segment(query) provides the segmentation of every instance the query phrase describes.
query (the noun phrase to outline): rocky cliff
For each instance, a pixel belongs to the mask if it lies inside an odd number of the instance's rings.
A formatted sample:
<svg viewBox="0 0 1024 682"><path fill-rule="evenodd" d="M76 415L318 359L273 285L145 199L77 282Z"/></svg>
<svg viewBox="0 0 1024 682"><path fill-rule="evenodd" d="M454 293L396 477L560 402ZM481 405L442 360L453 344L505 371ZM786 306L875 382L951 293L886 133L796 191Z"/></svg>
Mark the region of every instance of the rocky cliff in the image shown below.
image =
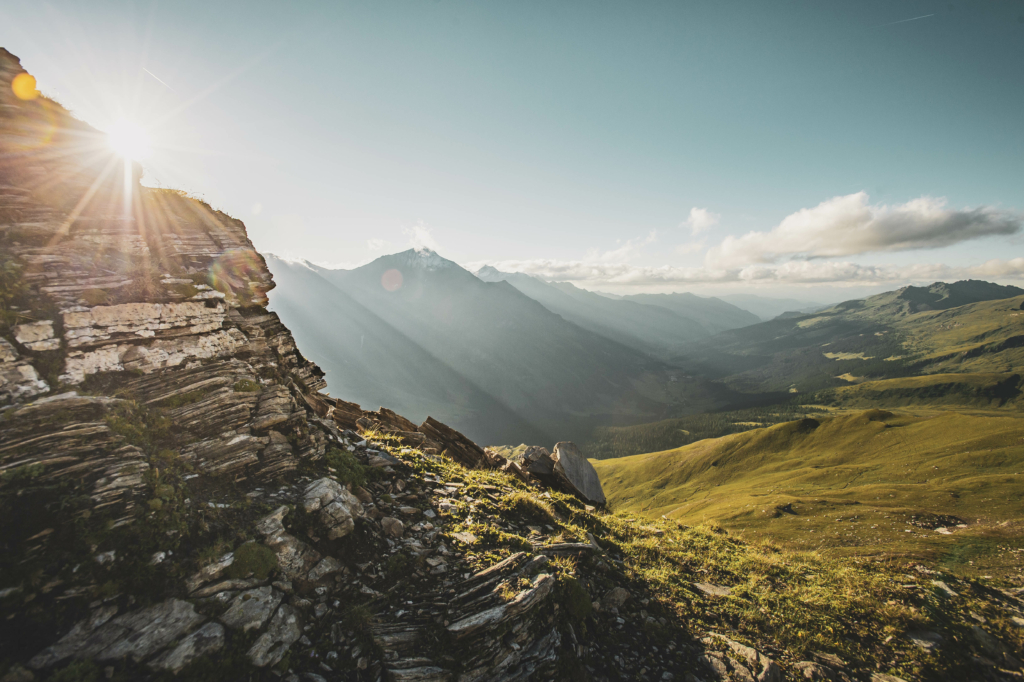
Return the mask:
<svg viewBox="0 0 1024 682"><path fill-rule="evenodd" d="M0 344L0 501L3 516L0 657L10 679L87 679L101 667L108 677L135 679L182 672L219 679L288 673L360 679L448 679L471 664L470 679L519 678L551 665L566 646L552 616L553 576L542 571L547 555L516 553L483 569L452 557L441 531L449 490L436 475L419 474L364 437L462 469L505 469L504 486L530 483L529 475L432 418L419 427L386 409L370 412L322 394L323 373L299 354L290 333L265 306L274 281L239 221L179 192L142 187L139 169L108 153L103 136L39 93L14 56L0 51L0 228L3 317ZM406 607L379 583L400 564L416 586ZM526 582L506 601L490 589L511 579Z"/></svg>
<svg viewBox="0 0 1024 682"><path fill-rule="evenodd" d="M745 602L717 601L731 589L707 581L735 582L743 571L763 571L766 594L828 567L801 563L792 569L713 530L642 524L596 510L604 495L591 467L570 443L529 456L536 476L431 418L419 426L384 408L372 412L325 395L321 371L301 356L288 330L265 308L273 280L240 222L191 197L139 185L139 170L108 154L102 136L38 93L14 56L0 50L0 606L0 679L6 682L37 680L523 680L528 679L773 680L800 675L813 679L898 680L877 669L922 671L927 678L972 662L965 656L940 666L900 652L917 646L858 619L871 610L855 599L788 615L804 631L814 622L864 641L855 648L825 636L812 645L840 650L815 657ZM984 673L1020 664L1004 641L982 629L973 648L985 657ZM912 599L905 589L865 580L872 599ZM973 609L1020 609L1020 598L1008 592ZM971 590L946 577L947 589Z"/></svg>

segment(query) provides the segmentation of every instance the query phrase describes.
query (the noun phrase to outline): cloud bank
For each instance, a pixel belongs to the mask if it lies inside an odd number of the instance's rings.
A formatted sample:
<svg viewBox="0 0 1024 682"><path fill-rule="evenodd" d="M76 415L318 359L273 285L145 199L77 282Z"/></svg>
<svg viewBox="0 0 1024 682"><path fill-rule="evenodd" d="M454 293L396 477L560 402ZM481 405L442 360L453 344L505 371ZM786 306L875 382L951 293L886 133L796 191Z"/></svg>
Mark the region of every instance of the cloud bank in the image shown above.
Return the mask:
<svg viewBox="0 0 1024 682"><path fill-rule="evenodd" d="M994 259L977 266L958 267L941 264L917 264L905 266L875 266L833 261L792 261L780 264L746 266L742 268L718 269L703 267L675 267L671 266L649 267L621 264L550 259L514 260L487 263L504 272L520 272L550 281L567 281L596 284L643 286L674 284L688 285L738 282L754 284L881 284L975 278L998 278L1024 279L1024 258ZM474 271L486 263L475 263L467 266Z"/></svg>
<svg viewBox="0 0 1024 682"><path fill-rule="evenodd" d="M1021 230L1022 222L1019 216L987 207L965 210L948 209L944 199L923 197L895 206L871 205L865 191L829 199L815 207L801 210L788 216L775 228L766 232L751 232L740 237L729 236L706 254L706 265L716 268L732 268L761 263L775 263L785 259L812 259L842 257L877 252L887 252L944 247L981 237L1014 235Z"/></svg>

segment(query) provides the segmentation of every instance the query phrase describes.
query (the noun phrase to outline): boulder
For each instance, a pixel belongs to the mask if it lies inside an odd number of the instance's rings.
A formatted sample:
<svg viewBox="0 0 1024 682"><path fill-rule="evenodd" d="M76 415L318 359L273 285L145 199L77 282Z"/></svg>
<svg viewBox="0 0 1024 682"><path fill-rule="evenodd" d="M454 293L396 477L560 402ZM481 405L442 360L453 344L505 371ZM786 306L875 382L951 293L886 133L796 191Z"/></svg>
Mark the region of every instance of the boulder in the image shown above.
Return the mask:
<svg viewBox="0 0 1024 682"><path fill-rule="evenodd" d="M568 442L561 442L556 444L551 459L554 463L552 473L566 489L582 499L595 505L605 505L606 499L599 478L594 468L575 444Z"/></svg>
<svg viewBox="0 0 1024 682"><path fill-rule="evenodd" d="M601 600L601 606L606 609L615 608L621 608L631 596L627 589L620 587L615 587L607 592Z"/></svg>
<svg viewBox="0 0 1024 682"><path fill-rule="evenodd" d="M522 468L528 473L542 478L551 476L553 474L554 462L551 458L551 454L546 448L539 446L531 446L523 453Z"/></svg>
<svg viewBox="0 0 1024 682"><path fill-rule="evenodd" d="M310 484L304 492L304 507L307 513L320 510L320 520L328 530L328 539L335 539L350 534L355 527L354 518L363 515L364 510L360 501L341 484L329 478L322 478Z"/></svg>
<svg viewBox="0 0 1024 682"><path fill-rule="evenodd" d="M398 538L402 536L404 532L404 524L398 519L391 517L382 517L380 521L381 526L385 533L391 537Z"/></svg>
<svg viewBox="0 0 1024 682"><path fill-rule="evenodd" d="M490 459L482 448L461 433L442 423L428 416L424 422L418 427L418 431L439 445L439 449L443 451L454 460L471 469L486 468L490 466Z"/></svg>

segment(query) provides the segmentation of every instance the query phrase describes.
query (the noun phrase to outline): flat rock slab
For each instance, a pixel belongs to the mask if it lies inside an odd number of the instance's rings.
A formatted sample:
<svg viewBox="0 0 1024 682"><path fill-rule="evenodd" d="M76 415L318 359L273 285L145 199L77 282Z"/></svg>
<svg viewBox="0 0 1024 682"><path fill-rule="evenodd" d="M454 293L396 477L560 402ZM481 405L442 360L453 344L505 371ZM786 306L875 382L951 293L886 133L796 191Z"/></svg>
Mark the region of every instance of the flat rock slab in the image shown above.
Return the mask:
<svg viewBox="0 0 1024 682"><path fill-rule="evenodd" d="M171 599L153 606L110 619L112 611L100 609L89 618L76 626L56 644L46 649L31 660L28 666L38 669L47 667L67 658L106 660L118 659L130 656L137 661L141 661L160 650L191 630L206 618L197 613L191 603L175 599Z"/></svg>
<svg viewBox="0 0 1024 682"><path fill-rule="evenodd" d="M948 596L953 597L959 596L959 594L949 587L945 582L938 580L934 580L930 582L934 586L938 588Z"/></svg>
<svg viewBox="0 0 1024 682"><path fill-rule="evenodd" d="M727 596L731 595L731 588L723 586L720 586L708 583L693 583L694 587L706 595L711 596Z"/></svg>
<svg viewBox="0 0 1024 682"><path fill-rule="evenodd" d="M149 663L150 667L157 669L168 670L176 674L184 667L201 657L217 651L223 647L225 639L225 629L220 623L209 622L185 638L177 647L164 653Z"/></svg>
<svg viewBox="0 0 1024 682"><path fill-rule="evenodd" d="M328 575L336 572L342 569L342 564L333 557L329 556L321 560L309 573L307 577L312 582L316 582Z"/></svg>
<svg viewBox="0 0 1024 682"><path fill-rule="evenodd" d="M251 661L258 667L273 665L280 661L293 643L299 639L302 635L299 613L295 608L289 605L283 605L278 609L265 632L260 636L247 653Z"/></svg>
<svg viewBox="0 0 1024 682"><path fill-rule="evenodd" d="M921 649L926 652L930 652L939 647L942 641L942 636L937 633L928 631L917 631L907 633L908 638Z"/></svg>
<svg viewBox="0 0 1024 682"><path fill-rule="evenodd" d="M472 532L464 531L453 534L453 538L465 544L470 545L474 544L478 542L478 538Z"/></svg>
<svg viewBox="0 0 1024 682"><path fill-rule="evenodd" d="M235 598L227 611L219 619L227 626L245 631L261 628L282 600L283 595L269 586L264 586L239 593Z"/></svg>

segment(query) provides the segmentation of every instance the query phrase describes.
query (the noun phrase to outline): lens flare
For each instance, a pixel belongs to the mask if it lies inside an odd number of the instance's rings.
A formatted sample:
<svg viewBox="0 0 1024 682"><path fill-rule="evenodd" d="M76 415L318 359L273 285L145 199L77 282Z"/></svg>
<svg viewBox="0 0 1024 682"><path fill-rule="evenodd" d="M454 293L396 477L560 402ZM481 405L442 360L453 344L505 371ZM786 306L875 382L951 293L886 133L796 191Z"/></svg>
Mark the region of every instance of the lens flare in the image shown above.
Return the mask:
<svg viewBox="0 0 1024 682"><path fill-rule="evenodd" d="M31 75L27 73L20 73L13 80L11 86L15 96L22 100L32 100L38 98L40 94L36 87L36 79Z"/></svg>
<svg viewBox="0 0 1024 682"><path fill-rule="evenodd" d="M401 288L403 281L402 273L396 269L389 269L382 275L381 282L382 287L389 292L393 292Z"/></svg>
<svg viewBox="0 0 1024 682"><path fill-rule="evenodd" d="M143 127L132 121L125 119L120 119L108 130L108 144L114 152L128 160L138 161L147 157L150 152L150 144L149 135Z"/></svg>

